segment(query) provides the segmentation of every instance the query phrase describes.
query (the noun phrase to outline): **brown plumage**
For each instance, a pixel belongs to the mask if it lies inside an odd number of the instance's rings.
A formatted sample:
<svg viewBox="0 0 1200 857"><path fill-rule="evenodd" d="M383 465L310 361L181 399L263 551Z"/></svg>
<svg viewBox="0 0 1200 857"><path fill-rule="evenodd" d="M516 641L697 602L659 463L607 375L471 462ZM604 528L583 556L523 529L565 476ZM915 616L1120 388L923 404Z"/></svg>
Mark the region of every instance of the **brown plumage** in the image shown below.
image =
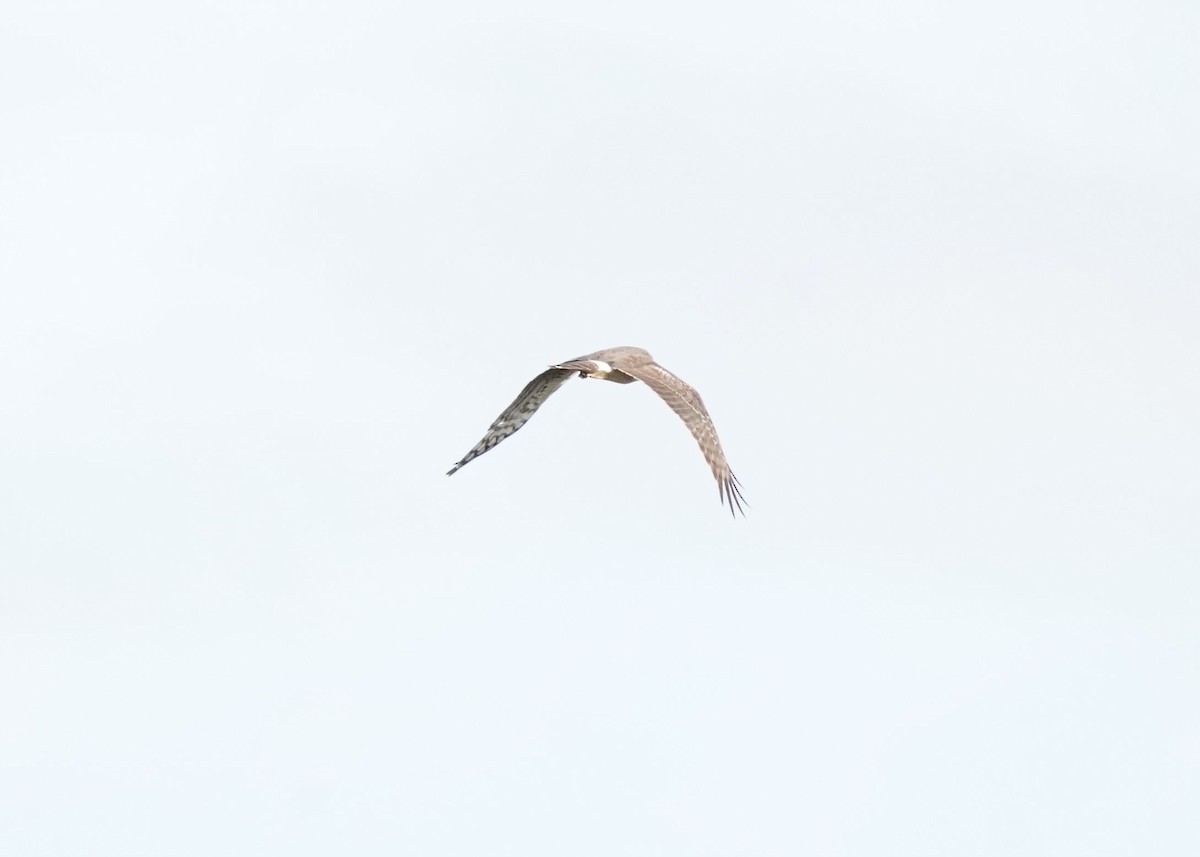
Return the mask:
<svg viewBox="0 0 1200 857"><path fill-rule="evenodd" d="M488 451L522 427L547 398L573 374L625 384L640 380L658 394L684 422L696 440L717 481L722 504L728 503L731 514L744 512L740 484L729 467L711 419L698 393L681 379L656 363L647 351L635 347L620 347L603 350L553 366L533 379L495 421L482 439L446 475L451 475L475 458Z"/></svg>

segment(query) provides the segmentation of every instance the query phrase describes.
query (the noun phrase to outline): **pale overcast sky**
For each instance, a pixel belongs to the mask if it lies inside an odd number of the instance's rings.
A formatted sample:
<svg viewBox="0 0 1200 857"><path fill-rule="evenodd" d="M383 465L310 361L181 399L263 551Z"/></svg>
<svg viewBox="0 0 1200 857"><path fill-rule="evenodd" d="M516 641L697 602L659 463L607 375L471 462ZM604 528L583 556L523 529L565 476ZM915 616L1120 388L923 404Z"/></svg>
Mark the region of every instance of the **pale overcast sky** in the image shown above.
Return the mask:
<svg viewBox="0 0 1200 857"><path fill-rule="evenodd" d="M885 3L264 3L14 3L0 17L0 847L3 855L714 855L1197 855L1200 838L1200 13L1184 2ZM641 346L701 390L751 508L732 522L696 447L676 418L647 388L571 380L522 431L451 478L444 476L528 380L550 363L625 343Z"/></svg>

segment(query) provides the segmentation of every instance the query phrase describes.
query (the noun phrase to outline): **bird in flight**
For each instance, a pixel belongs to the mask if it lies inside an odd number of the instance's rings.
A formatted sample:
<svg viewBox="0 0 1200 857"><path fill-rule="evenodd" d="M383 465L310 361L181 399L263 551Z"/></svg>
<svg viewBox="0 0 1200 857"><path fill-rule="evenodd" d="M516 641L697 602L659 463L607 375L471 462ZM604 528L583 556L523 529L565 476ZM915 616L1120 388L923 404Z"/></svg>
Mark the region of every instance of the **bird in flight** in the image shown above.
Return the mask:
<svg viewBox="0 0 1200 857"><path fill-rule="evenodd" d="M490 450L522 427L540 406L574 374L582 378L593 378L624 384L641 381L657 393L682 420L696 440L716 480L722 505L728 503L731 514L744 513L740 484L729 467L712 421L698 393L684 381L655 362L648 352L640 348L627 346L601 350L563 363L553 365L533 379L493 423L485 435L446 475L452 475L475 458Z"/></svg>

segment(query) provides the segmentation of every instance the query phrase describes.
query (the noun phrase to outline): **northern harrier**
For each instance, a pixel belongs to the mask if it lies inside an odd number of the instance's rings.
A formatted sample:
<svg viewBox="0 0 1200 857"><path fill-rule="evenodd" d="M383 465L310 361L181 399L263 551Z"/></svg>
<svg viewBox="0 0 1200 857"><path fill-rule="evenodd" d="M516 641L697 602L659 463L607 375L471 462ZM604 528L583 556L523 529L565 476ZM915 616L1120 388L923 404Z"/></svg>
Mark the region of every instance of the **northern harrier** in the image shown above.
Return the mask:
<svg viewBox="0 0 1200 857"><path fill-rule="evenodd" d="M661 397L684 422L696 440L716 479L722 504L728 503L731 514L744 512L740 484L728 466L714 426L698 393L681 379L656 363L647 351L634 347L619 347L603 350L552 366L532 380L494 422L483 438L446 475L451 475L478 456L488 451L522 427L551 394L575 373L584 378L594 378L622 384L642 381Z"/></svg>

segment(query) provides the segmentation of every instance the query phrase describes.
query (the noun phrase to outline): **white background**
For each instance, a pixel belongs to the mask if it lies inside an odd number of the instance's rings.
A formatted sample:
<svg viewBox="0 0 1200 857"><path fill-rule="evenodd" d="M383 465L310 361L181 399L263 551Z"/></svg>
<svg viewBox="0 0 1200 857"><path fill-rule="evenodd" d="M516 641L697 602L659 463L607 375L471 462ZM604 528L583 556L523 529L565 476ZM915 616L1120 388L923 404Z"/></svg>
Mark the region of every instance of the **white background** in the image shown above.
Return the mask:
<svg viewBox="0 0 1200 857"><path fill-rule="evenodd" d="M14 3L0 15L0 845L3 855L1195 855L1200 846L1200 25L1191 3L609 3L264 3ZM732 522L688 433L647 388L571 380L520 433L448 480L444 475L531 377L550 363L618 344L641 345L702 392L752 508Z"/></svg>

